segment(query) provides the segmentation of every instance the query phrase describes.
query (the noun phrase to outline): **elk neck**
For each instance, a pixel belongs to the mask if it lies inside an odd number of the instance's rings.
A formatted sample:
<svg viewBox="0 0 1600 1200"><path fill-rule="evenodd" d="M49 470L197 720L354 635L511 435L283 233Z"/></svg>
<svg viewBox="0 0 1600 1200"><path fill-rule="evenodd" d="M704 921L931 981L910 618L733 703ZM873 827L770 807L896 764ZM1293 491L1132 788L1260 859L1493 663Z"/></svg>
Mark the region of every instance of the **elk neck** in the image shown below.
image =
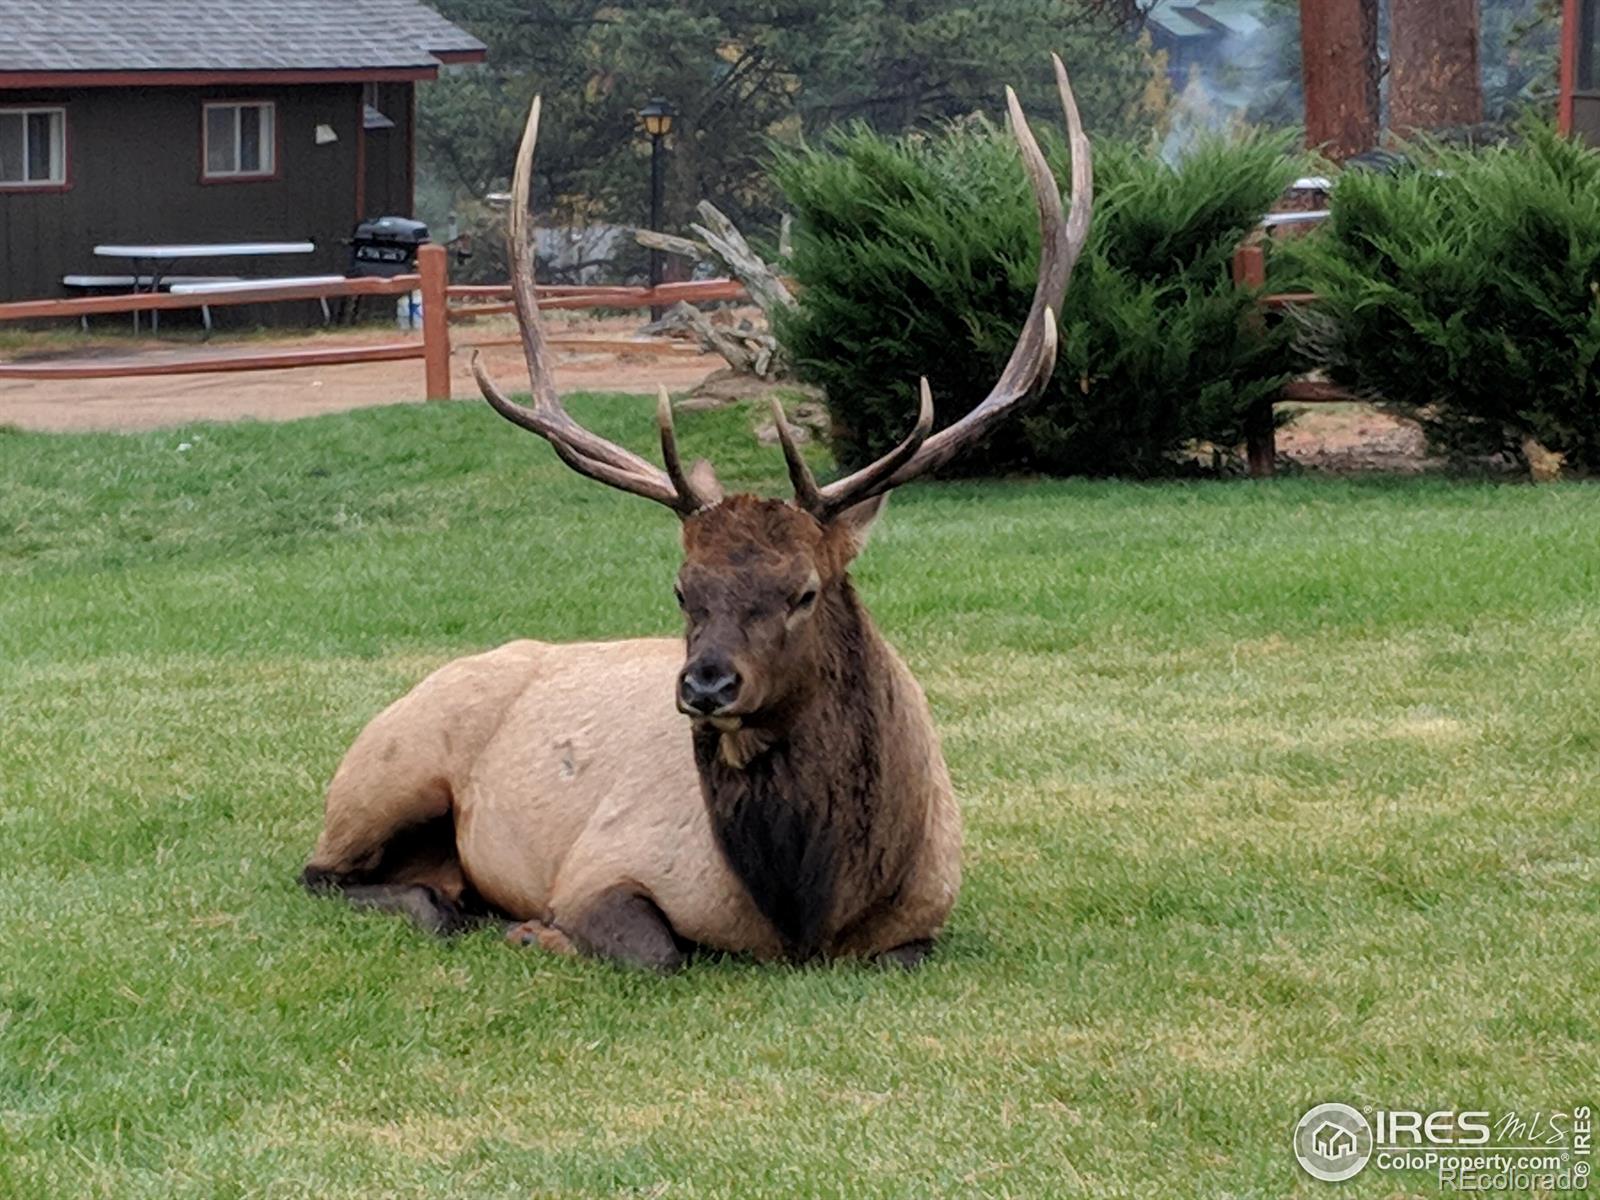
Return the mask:
<svg viewBox="0 0 1600 1200"><path fill-rule="evenodd" d="M895 851L914 815L893 812L887 798L921 793L916 788L886 788L885 717L895 714L897 681L888 650L847 578L820 601L826 651L811 687L790 705L760 724L729 735L701 725L694 732L694 750L714 834L724 857L761 912L773 923L790 957L802 961L823 952L828 937L844 920L895 890L905 869L905 854Z"/></svg>

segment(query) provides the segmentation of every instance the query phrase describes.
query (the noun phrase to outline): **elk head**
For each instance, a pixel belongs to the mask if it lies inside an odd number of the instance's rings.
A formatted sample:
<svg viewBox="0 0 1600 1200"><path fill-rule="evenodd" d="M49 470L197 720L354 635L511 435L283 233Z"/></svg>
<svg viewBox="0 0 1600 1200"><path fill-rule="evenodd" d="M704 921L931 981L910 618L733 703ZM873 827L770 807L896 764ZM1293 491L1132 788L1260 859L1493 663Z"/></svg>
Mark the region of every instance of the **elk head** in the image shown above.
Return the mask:
<svg viewBox="0 0 1600 1200"><path fill-rule="evenodd" d="M532 384L531 407L507 398L475 360L474 371L485 398L506 419L546 439L566 464L592 479L663 504L682 518L685 559L675 589L687 623L687 661L678 679L679 710L728 733L746 724L771 723L815 686L855 604L847 573L889 491L946 463L989 432L1050 379L1056 357L1056 314L1087 236L1092 204L1091 156L1064 66L1054 57L1056 78L1072 149L1071 215L1064 214L1059 190L1012 90L1006 89L1011 129L1020 149L1039 213L1042 257L1030 312L1008 363L988 396L957 422L933 434L934 407L927 379L920 381L920 414L908 437L885 456L847 477L819 486L805 461L778 402L773 404L776 425L795 493L792 502L723 494L710 465L702 460L686 471L678 452L668 397L662 388L657 409L663 468L581 427L562 407L554 386L535 296L529 194L541 103L533 101L516 168L509 219L513 295Z"/></svg>

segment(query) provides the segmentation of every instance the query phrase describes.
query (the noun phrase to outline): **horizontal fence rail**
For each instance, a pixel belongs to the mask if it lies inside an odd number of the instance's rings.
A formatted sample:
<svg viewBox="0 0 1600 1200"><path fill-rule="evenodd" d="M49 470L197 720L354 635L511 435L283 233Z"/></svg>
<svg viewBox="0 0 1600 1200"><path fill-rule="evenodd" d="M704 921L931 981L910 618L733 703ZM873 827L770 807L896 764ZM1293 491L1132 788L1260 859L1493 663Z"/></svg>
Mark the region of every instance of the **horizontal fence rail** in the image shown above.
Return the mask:
<svg viewBox="0 0 1600 1200"><path fill-rule="evenodd" d="M0 363L0 379L49 380L78 380L145 377L269 370L417 359L425 357L423 342L411 341L367 346L318 348L253 352L148 362L134 360L79 362Z"/></svg>
<svg viewBox="0 0 1600 1200"><path fill-rule="evenodd" d="M0 303L0 322L176 310L299 300L311 300L368 296L400 296L418 289L423 282L420 275L405 275L389 279L350 279L332 283L294 284L241 291L180 294L154 293L75 298L34 300Z"/></svg>
<svg viewBox="0 0 1600 1200"><path fill-rule="evenodd" d="M249 349L148 360L105 358L89 362L0 362L0 380L86 380L270 370L420 359L424 361L425 393L429 400L450 398L451 322L515 312L510 285L450 285L447 253L442 246L429 245L419 248L417 273L387 278L357 278L310 284L266 285L248 290L172 294L152 293L0 303L0 323L296 301L422 294L422 338L371 345L305 347L289 349ZM541 309L634 309L746 298L744 286L732 279L712 279L647 287L579 285L540 285L537 290ZM635 354L699 356L700 348L676 339L553 333L547 341L557 348ZM462 344L462 348L519 345L519 337L498 337Z"/></svg>

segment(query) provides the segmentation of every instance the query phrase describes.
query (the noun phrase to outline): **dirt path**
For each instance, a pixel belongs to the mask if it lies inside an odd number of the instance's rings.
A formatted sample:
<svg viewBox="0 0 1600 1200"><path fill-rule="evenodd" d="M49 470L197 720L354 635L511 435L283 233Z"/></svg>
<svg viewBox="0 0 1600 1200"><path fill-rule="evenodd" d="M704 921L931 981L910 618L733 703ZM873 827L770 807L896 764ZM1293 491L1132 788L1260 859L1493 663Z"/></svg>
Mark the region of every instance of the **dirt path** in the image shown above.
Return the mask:
<svg viewBox="0 0 1600 1200"><path fill-rule="evenodd" d="M204 421L258 420L283 421L324 413L423 400L423 368L420 360L237 373L98 380L30 381L0 380L0 424L40 431L137 431ZM723 362L715 356L634 356L557 352L557 383L563 392L595 391L653 393L659 381L673 391L691 390ZM218 339L203 348L169 342L119 340L75 346L52 338L37 351L11 354L10 359L40 361L110 355L153 359L265 347L263 341ZM496 347L483 351L488 368L512 390L526 389L526 371L517 347ZM319 334L309 345L370 344L405 336L371 331ZM479 395L465 352L452 358L452 393L459 399ZM620 334L632 331L628 323L590 322L574 332Z"/></svg>
<svg viewBox="0 0 1600 1200"><path fill-rule="evenodd" d="M0 424L41 431L138 431L205 421L259 420L282 421L358 408L423 401L423 369L420 360L274 371L83 381L0 381ZM1278 435L1279 456L1306 469L1339 473L1422 470L1427 465L1420 430L1364 406L1343 404L1305 408ZM716 356L645 356L557 352L557 384L563 392L653 393L659 382L675 392L692 390L723 363ZM216 339L202 346L176 340L82 339L53 337L5 356L38 361L113 355L154 359L267 347L262 339ZM526 388L525 370L518 347L492 347L483 352L490 371L514 390ZM576 318L551 322L555 332L625 337L637 329L638 320ZM361 344L392 341L404 335L370 329L308 335L297 340L300 345ZM452 392L459 400L478 396L467 353L459 350L452 358ZM487 322L458 333L458 343L513 333L511 322Z"/></svg>

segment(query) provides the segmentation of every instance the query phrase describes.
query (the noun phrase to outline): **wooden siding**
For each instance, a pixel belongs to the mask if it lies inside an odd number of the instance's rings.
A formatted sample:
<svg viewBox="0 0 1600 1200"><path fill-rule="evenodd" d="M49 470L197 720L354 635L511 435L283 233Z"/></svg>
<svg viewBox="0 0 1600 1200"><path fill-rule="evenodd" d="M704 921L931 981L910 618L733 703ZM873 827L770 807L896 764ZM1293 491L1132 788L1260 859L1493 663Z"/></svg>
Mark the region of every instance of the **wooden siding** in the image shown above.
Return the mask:
<svg viewBox="0 0 1600 1200"><path fill-rule="evenodd" d="M365 191L362 218L386 216L411 217L414 200L411 188L411 156L414 85L407 83L378 85L380 111L396 124L394 128L368 131L365 150Z"/></svg>
<svg viewBox="0 0 1600 1200"><path fill-rule="evenodd" d="M1593 146L1600 146L1600 94L1590 93L1577 93L1572 98L1572 130Z"/></svg>
<svg viewBox="0 0 1600 1200"><path fill-rule="evenodd" d="M131 264L94 256L95 244L310 239L317 244L316 254L279 258L194 260L174 269L181 273L258 276L343 273L348 263L347 239L357 219L361 84L307 86L0 91L0 104L64 104L69 125L71 188L62 192L0 192L0 300L63 295L63 274L132 274ZM227 99L274 101L278 131L278 178L256 182L201 183L202 104ZM368 136L366 178L383 190L369 197L367 209L382 199L385 211L410 213L411 195L394 191L394 180L407 178L409 162L394 163L384 141L408 145L411 84L385 84L382 89L398 129ZM321 147L314 143L317 125L332 126L339 140Z"/></svg>

